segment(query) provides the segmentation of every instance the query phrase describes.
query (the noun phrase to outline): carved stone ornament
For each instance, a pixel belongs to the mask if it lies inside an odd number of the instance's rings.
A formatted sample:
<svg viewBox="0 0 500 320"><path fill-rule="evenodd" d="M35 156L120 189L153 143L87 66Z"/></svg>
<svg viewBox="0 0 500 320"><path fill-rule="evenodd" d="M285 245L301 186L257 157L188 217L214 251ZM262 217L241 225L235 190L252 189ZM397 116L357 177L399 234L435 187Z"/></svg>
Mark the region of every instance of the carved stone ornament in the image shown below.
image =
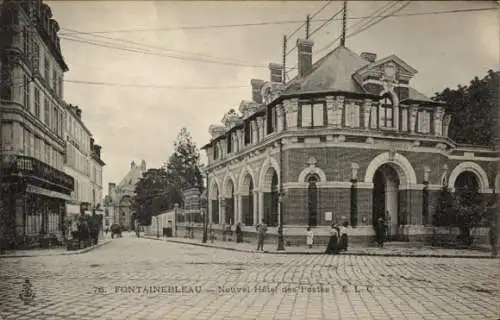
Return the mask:
<svg viewBox="0 0 500 320"><path fill-rule="evenodd" d="M314 168L316 166L317 160L313 157L311 157L309 158L307 164L308 162L309 167Z"/></svg>
<svg viewBox="0 0 500 320"><path fill-rule="evenodd" d="M218 125L210 125L209 128L209 133L213 139L214 138L215 138L224 134L225 134L226 130L224 126Z"/></svg>

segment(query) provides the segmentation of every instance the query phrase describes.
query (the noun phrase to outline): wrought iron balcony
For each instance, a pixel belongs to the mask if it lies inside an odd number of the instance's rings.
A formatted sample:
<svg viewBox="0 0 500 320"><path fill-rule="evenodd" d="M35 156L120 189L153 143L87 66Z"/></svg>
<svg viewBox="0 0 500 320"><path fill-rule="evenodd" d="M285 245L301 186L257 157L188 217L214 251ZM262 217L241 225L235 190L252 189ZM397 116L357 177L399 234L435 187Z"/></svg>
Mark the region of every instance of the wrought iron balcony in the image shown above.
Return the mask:
<svg viewBox="0 0 500 320"><path fill-rule="evenodd" d="M63 188L67 193L74 190L74 178L67 174L54 168L39 160L32 157L17 155L10 155L2 158L2 173L4 177L13 176L21 176L28 178L32 178L45 184L48 183L54 185L59 188Z"/></svg>

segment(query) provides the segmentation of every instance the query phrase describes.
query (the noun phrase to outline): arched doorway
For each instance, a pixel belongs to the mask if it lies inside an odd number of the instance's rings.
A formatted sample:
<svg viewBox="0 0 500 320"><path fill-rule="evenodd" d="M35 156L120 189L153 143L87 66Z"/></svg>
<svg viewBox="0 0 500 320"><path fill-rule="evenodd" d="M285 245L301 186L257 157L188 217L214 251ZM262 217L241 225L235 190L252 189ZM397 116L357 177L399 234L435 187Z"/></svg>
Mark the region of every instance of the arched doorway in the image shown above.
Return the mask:
<svg viewBox="0 0 500 320"><path fill-rule="evenodd" d="M265 223L270 226L278 226L278 217L279 195L279 187L278 176L276 171L273 167L269 167L266 171L262 185L263 199L263 218Z"/></svg>
<svg viewBox="0 0 500 320"><path fill-rule="evenodd" d="M308 226L317 226L318 222L318 192L317 183L319 180L318 175L312 174L307 178L308 184L308 212L309 210L308 219Z"/></svg>
<svg viewBox="0 0 500 320"><path fill-rule="evenodd" d="M234 185L233 180L229 179L226 185L225 206L225 224L230 225L234 224L235 223L234 212Z"/></svg>
<svg viewBox="0 0 500 320"><path fill-rule="evenodd" d="M480 203L481 201L479 194L480 187L479 180L476 174L470 171L464 171L459 174L454 184L455 196L459 200L461 204L468 206L472 206Z"/></svg>
<svg viewBox="0 0 500 320"><path fill-rule="evenodd" d="M219 224L219 189L216 183L212 184L212 189L210 193L211 209L211 220L213 224Z"/></svg>
<svg viewBox="0 0 500 320"><path fill-rule="evenodd" d="M375 172L373 179L373 203L372 220L374 224L381 215L387 219L388 231L389 240L390 239L397 235L399 223L405 223L400 221L399 204L399 189L400 181L398 173L392 164L387 163L380 166Z"/></svg>
<svg viewBox="0 0 500 320"><path fill-rule="evenodd" d="M242 221L245 225L250 226L254 224L254 188L252 179L250 175L251 174L247 174L244 179L241 191Z"/></svg>

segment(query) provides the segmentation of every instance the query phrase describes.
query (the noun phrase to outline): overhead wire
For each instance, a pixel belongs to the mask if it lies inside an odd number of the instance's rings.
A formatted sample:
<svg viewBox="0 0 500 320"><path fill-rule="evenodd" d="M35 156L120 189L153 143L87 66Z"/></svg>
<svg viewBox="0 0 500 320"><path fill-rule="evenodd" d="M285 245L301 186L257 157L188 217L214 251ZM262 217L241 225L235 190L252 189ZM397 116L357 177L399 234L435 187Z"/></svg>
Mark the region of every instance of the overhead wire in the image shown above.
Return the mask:
<svg viewBox="0 0 500 320"><path fill-rule="evenodd" d="M101 34L92 34L88 36L96 37L123 43L135 45L146 48L155 49L162 51L176 53L198 56L207 58L211 58L211 60L219 60L224 61L233 60L235 63L253 65L251 64L238 61L234 61L234 59L227 57L219 57L213 56L203 53L187 51L175 49L167 48L161 46L142 43L129 40L100 35ZM65 29L70 30L76 34L81 35L88 35L87 33L72 29Z"/></svg>
<svg viewBox="0 0 500 320"><path fill-rule="evenodd" d="M69 41L92 45L95 46L113 49L142 54L169 58L179 60L191 61L203 63L208 63L222 65L241 67L262 68L268 68L263 65L254 65L231 62L218 61L193 57L182 56L178 56L166 53L156 52L150 50L127 47L114 43L97 40L92 40L79 38L74 36L70 37L66 36L62 36L61 39Z"/></svg>
<svg viewBox="0 0 500 320"><path fill-rule="evenodd" d="M90 35L93 34L105 34L122 33L145 32L164 31L187 30L205 29L224 28L250 27L259 26L289 24L303 23L303 20L290 20L286 21L273 21L249 23L218 25L203 25L195 26L173 27L142 29L109 30L105 31L80 31L77 33ZM498 6L494 7L475 8L461 9L457 9L436 11L409 13L405 13L392 16L393 17L423 16L426 15L449 14L457 13L489 11L498 10ZM357 17L348 17L347 20L358 20L367 18L371 16L361 16ZM62 32L59 32L59 35L70 35L75 32L64 32L65 28L61 28ZM329 19L318 19L314 22L323 22ZM340 18L335 20L341 20Z"/></svg>

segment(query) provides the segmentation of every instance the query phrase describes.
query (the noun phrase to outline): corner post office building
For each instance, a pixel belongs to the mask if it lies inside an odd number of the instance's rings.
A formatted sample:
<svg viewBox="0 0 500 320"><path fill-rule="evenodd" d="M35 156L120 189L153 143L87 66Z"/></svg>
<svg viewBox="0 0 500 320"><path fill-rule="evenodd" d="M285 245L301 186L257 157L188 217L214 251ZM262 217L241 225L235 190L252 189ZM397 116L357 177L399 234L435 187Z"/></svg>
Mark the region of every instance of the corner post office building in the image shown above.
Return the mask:
<svg viewBox="0 0 500 320"><path fill-rule="evenodd" d="M319 234L326 231L330 224L341 219L351 222L350 234L355 239L366 239L374 234L372 223L379 215L389 216L389 234L395 239L422 239L428 235L440 192L444 185L452 191L462 187L475 188L482 194L491 194L498 190L500 180L496 173L497 155L493 149L457 144L447 136L452 115L448 106L430 99L412 87L412 80L418 72L395 54L378 60L376 54L366 52L359 55L342 45L312 64L312 41L298 39L297 43L298 53L298 75L286 84L282 82L283 65L270 63L270 81L251 79L252 101L241 101L238 114L233 109L222 118L223 125L210 125L211 141L203 147L209 159L206 168L209 204L209 222L215 225L242 223L245 232L255 232L255 225L264 220L270 227L270 233L275 235L280 224L280 209L285 238L303 237L306 226L315 227Z"/></svg>

